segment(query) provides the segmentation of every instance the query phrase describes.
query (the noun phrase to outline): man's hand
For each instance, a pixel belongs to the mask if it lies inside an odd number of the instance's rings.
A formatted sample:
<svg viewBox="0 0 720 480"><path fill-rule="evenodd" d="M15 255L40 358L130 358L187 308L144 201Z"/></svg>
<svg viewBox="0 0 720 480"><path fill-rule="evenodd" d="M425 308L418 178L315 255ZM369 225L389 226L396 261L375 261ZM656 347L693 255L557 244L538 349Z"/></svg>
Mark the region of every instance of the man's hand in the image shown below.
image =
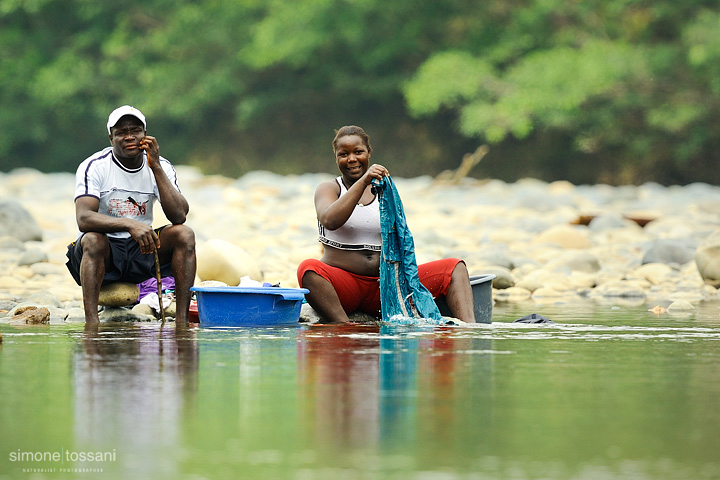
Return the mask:
<svg viewBox="0 0 720 480"><path fill-rule="evenodd" d="M155 248L160 248L160 242L159 238L151 226L149 226L141 222L135 221L131 221L132 223L128 230L132 238L138 243L143 254L149 254L154 252Z"/></svg>
<svg viewBox="0 0 720 480"><path fill-rule="evenodd" d="M159 145L155 137L149 136L145 136L139 143L139 148L145 151L147 155L148 166L153 169L156 168L161 168L159 158L160 158L159 151Z"/></svg>

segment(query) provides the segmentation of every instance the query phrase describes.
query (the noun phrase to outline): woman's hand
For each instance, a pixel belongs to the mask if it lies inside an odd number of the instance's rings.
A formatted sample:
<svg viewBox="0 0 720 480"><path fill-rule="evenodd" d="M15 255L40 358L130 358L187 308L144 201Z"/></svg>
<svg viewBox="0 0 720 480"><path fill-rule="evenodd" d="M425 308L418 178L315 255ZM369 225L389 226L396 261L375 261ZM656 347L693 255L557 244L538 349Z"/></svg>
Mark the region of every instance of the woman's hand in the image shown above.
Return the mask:
<svg viewBox="0 0 720 480"><path fill-rule="evenodd" d="M367 172L363 175L362 180L365 185L371 185L373 179L382 180L384 176L389 176L389 172L384 166L377 164L373 164L368 168Z"/></svg>

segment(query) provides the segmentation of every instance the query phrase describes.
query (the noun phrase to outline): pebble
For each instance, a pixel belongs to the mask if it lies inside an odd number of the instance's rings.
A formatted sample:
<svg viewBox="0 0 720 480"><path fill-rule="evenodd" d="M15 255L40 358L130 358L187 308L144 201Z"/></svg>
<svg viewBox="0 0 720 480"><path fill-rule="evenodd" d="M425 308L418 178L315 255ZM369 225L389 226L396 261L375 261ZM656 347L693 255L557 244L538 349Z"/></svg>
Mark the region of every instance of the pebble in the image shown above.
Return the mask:
<svg viewBox="0 0 720 480"><path fill-rule="evenodd" d="M29 248L19 257L18 262L18 266L31 265L48 261L48 257L46 253L36 248Z"/></svg>
<svg viewBox="0 0 720 480"><path fill-rule="evenodd" d="M49 309L45 307L24 306L22 307L17 307L11 312L9 322L12 325L28 325L46 324L50 322L50 313Z"/></svg>
<svg viewBox="0 0 720 480"><path fill-rule="evenodd" d="M119 307L106 307L99 313L99 318L101 322L149 322L153 319L143 314L137 314L130 309Z"/></svg>
<svg viewBox="0 0 720 480"><path fill-rule="evenodd" d="M464 259L471 275L494 273L493 294L496 302L537 304L570 303L581 297L601 304L662 306L670 311L692 313L700 302L720 300L720 187L700 183L667 187L652 183L637 186L575 185L562 181L549 183L530 178L511 183L495 180L464 179L459 185L443 184L428 176L394 179L401 197L420 263L452 256ZM251 172L236 180L218 175L206 176L193 167L177 166L179 181L191 207L187 222L197 233L198 274L195 283L217 281L236 286L243 276L291 288L297 287L296 267L304 258L321 257L313 199L315 186L336 176L329 174L279 175L264 171ZM0 322L9 323L12 310L23 304L48 309L50 324L84 321L81 291L65 268L65 246L77 236L73 201L74 181L73 173L45 173L26 168L0 174L1 204L10 212L0 217ZM100 318L121 318L132 321L153 321L149 314L124 308L105 308ZM159 206L155 206L156 226L168 223Z"/></svg>
<svg viewBox="0 0 720 480"><path fill-rule="evenodd" d="M152 307L146 304L140 303L134 305L131 310L133 314L150 318L155 318L155 313Z"/></svg>

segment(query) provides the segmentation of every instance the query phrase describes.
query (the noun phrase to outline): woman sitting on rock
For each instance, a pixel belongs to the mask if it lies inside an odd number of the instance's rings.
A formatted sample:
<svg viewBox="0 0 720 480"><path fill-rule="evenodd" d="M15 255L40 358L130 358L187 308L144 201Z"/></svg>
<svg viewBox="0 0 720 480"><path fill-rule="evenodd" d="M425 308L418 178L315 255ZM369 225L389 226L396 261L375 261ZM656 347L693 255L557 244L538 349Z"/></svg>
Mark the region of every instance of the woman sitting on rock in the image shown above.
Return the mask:
<svg viewBox="0 0 720 480"><path fill-rule="evenodd" d="M297 275L300 286L309 289L306 300L327 324L349 322L348 314L358 310L380 318L381 314L379 276L382 244L380 222L379 201L372 191L371 181L390 175L383 165L369 163L372 151L369 137L360 126L344 126L338 130L332 144L340 174L335 180L322 183L317 187L314 198L319 230L319 241L323 244L324 253L321 259L307 259L299 265ZM418 265L419 280L435 297L444 296L452 317L474 324L473 298L467 269L463 260L451 258Z"/></svg>

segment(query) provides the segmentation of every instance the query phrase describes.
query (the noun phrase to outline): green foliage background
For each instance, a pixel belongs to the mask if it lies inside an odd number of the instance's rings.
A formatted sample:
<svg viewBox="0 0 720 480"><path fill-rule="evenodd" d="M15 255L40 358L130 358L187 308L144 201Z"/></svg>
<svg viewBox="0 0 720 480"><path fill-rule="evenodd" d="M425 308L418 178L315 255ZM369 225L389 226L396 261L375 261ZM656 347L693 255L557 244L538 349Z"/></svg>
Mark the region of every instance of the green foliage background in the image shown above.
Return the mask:
<svg viewBox="0 0 720 480"><path fill-rule="evenodd" d="M491 151L472 172L475 177L565 179L578 183L638 183L651 180L670 185L701 181L719 183L720 119L720 1L551 0L435 0L431 2L362 0L231 0L98 2L94 0L0 0L0 171L28 165L44 171L73 171L81 160L107 144L106 117L114 107L129 102L148 116L148 132L158 137L163 155L176 163L197 165L205 172L236 176L258 168L284 173L336 171L330 145L335 129L346 124L361 124L373 138L374 160L387 165L396 176L432 175L458 166L463 155L486 143Z"/></svg>

